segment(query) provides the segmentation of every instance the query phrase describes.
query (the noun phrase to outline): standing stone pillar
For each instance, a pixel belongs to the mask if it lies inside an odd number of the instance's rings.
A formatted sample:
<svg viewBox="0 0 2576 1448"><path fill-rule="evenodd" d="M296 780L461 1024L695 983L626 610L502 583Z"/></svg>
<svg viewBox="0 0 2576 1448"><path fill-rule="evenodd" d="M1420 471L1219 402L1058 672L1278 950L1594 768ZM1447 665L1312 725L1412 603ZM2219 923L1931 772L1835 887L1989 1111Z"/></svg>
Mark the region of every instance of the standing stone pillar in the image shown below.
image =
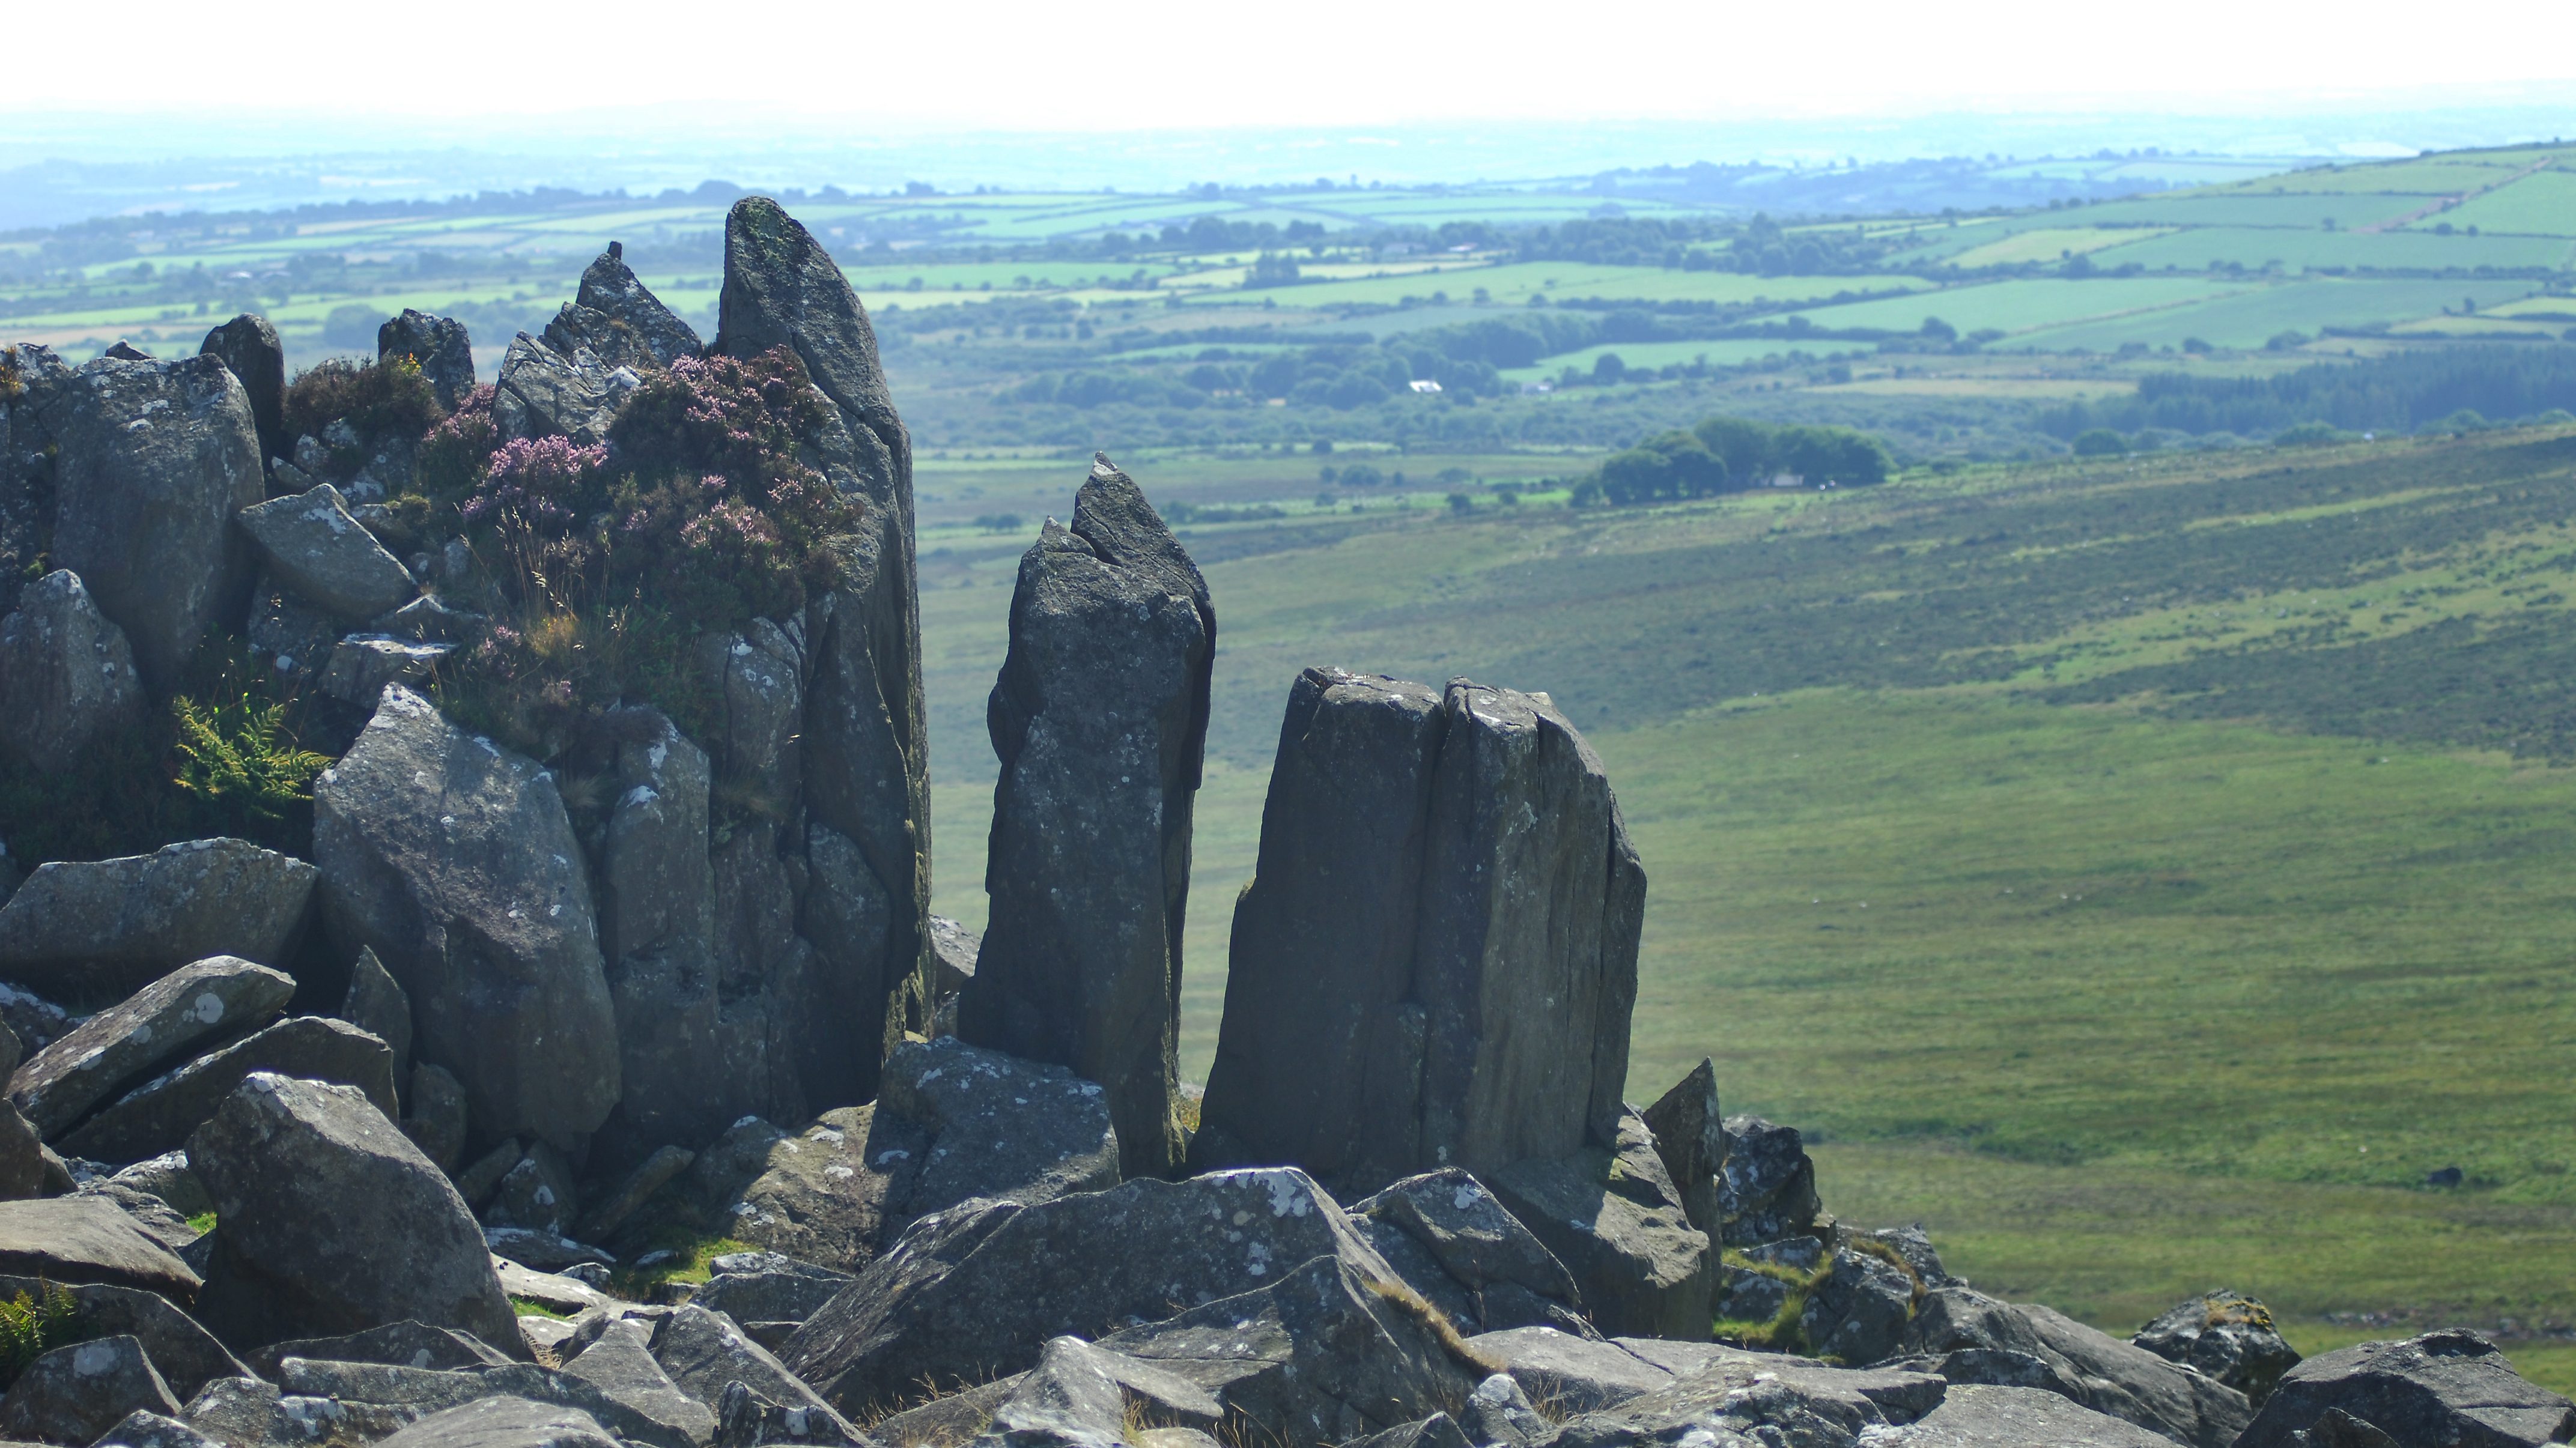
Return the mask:
<svg viewBox="0 0 2576 1448"><path fill-rule="evenodd" d="M992 912L975 971L959 1001L959 1034L971 1043L1069 1067L1106 1088L1125 1175L1167 1174L1180 1164L1183 1142L1174 1109L1178 1004L1194 793L1200 782L1216 626L1204 579L1132 480L1097 456L1068 528L1052 520L1022 559L1010 617L1010 649L988 707L988 725L1000 763L986 877Z"/></svg>
<svg viewBox="0 0 2576 1448"><path fill-rule="evenodd" d="M1345 1190L1369 1191L1405 1174L1456 1165L1483 1173L1522 1160L1617 1146L1646 880L1597 757L1546 697L1454 681L1446 689L1312 668L1293 687L1264 816L1258 871L1235 914L1225 1014L1193 1159L1198 1167L1296 1163Z"/></svg>

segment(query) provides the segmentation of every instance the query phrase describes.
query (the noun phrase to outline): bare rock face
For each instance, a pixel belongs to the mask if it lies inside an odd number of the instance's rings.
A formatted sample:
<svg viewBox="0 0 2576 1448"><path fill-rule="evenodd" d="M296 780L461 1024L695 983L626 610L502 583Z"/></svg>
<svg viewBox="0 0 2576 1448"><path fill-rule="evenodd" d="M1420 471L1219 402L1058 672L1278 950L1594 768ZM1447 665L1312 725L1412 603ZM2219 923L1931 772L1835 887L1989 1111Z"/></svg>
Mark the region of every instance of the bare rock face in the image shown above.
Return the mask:
<svg viewBox="0 0 2576 1448"><path fill-rule="evenodd" d="M1401 1281L1328 1195L1300 1171L1277 1169L1221 1173L1178 1183L1147 1179L1034 1205L976 1200L922 1220L800 1329L782 1356L788 1366L846 1413L910 1395L925 1376L946 1388L1032 1366L1048 1339L1067 1333L1089 1337L1266 1286L1313 1258L1339 1259L1367 1280L1395 1289Z"/></svg>
<svg viewBox="0 0 2576 1448"><path fill-rule="evenodd" d="M246 389L219 358L202 355L171 363L101 360L77 370L50 416L58 446L52 563L79 573L103 613L125 631L144 682L155 693L171 693L207 627L218 617L235 616L250 581L247 552L230 527L233 515L265 497L255 418Z"/></svg>
<svg viewBox="0 0 2576 1448"><path fill-rule="evenodd" d="M515 1357L526 1355L481 1231L449 1181L357 1090L260 1073L246 1080L189 1142L189 1156L215 1196L220 1225L211 1278L199 1314L219 1336L244 1348L288 1338L354 1333L407 1319L463 1331Z"/></svg>
<svg viewBox="0 0 2576 1448"><path fill-rule="evenodd" d="M292 445L283 424L282 403L287 381L285 357L279 335L265 317L246 312L209 331L200 348L202 354L218 357L243 385L250 404L262 461L285 458Z"/></svg>
<svg viewBox="0 0 2576 1448"><path fill-rule="evenodd" d="M1645 882L1599 760L1547 698L1455 681L1444 692L1392 679L1309 669L1293 687L1265 812L1258 875L1238 906L1227 1003L1194 1161L1201 1165L1290 1160L1355 1189L1450 1164L1479 1171L1616 1144Z"/></svg>
<svg viewBox="0 0 2576 1448"><path fill-rule="evenodd" d="M816 387L836 404L844 423L819 461L834 485L864 504L858 531L843 543L843 582L809 606L803 621L803 730L795 761L808 818L848 842L875 882L865 892L888 903L884 945L808 921L808 934L820 951L817 993L828 1005L790 1042L803 1088L815 1109L860 1100L873 1093L877 1066L907 1032L927 1034L930 1025L932 952L928 937L930 827L927 742L915 563L912 458L908 434L894 409L864 307L824 248L773 201L755 196L735 205L728 217L719 331L709 350L745 360L785 345L800 359ZM835 1068L818 1055L815 1036L844 1043Z"/></svg>
<svg viewBox="0 0 2576 1448"><path fill-rule="evenodd" d="M231 956L217 956L190 964L160 979L118 1005L95 1014L70 1033L22 1064L8 1079L8 1098L48 1136L61 1134L129 1082L204 1041L253 1028L284 1008L296 985L285 973Z"/></svg>
<svg viewBox="0 0 2576 1448"><path fill-rule="evenodd" d="M17 611L0 618L0 750L41 771L69 769L92 741L141 717L143 706L142 686L126 636L100 612L78 574L59 568L22 590Z"/></svg>
<svg viewBox="0 0 2576 1448"><path fill-rule="evenodd" d="M959 1000L959 1035L976 1044L1068 1066L1106 1088L1127 1175L1166 1174L1178 1165L1183 1143L1174 1107L1177 1013L1194 795L1200 781L1216 623L1203 579L1131 479L1100 457L1079 492L1071 528L1051 522L1022 560L1011 612L1011 646L987 712L1000 765L986 882L993 908L974 976Z"/></svg>
<svg viewBox="0 0 2576 1448"><path fill-rule="evenodd" d="M418 363L443 406L452 409L477 385L469 333L462 322L409 309L380 326L378 334L379 361L408 356Z"/></svg>
<svg viewBox="0 0 2576 1448"><path fill-rule="evenodd" d="M414 1002L417 1055L450 1071L464 1088L478 1129L490 1135L529 1133L569 1149L606 1119L621 1091L616 1019L601 962L587 871L553 776L530 761L453 727L425 698L391 687L356 745L316 782L315 857L321 871L324 917L337 949L372 948Z"/></svg>
<svg viewBox="0 0 2576 1448"><path fill-rule="evenodd" d="M1718 1252L1707 1236L1692 1227L1644 1123L1632 1114L1621 1119L1617 1151L1590 1146L1559 1157L1523 1159L1488 1175L1494 1194L1572 1271L1592 1322L1607 1335L1702 1340L1709 1336Z"/></svg>
<svg viewBox="0 0 2576 1448"><path fill-rule="evenodd" d="M2283 1374L2237 1442L2248 1448L2290 1448L2304 1440L2318 1443L2331 1413L2368 1426L2395 1443L2459 1445L2463 1448L2511 1448L2565 1442L2576 1432L2576 1404L2521 1378L2493 1343L2472 1332L2451 1329L2397 1342L2372 1342L2311 1357ZM2370 1442L2356 1430L2341 1424L2344 1442Z"/></svg>
<svg viewBox="0 0 2576 1448"><path fill-rule="evenodd" d="M0 909L0 975L39 988L87 998L125 994L189 962L226 954L269 965L284 960L304 923L317 878L313 865L241 840L209 839L168 845L152 854L91 862L51 862L37 868Z"/></svg>
<svg viewBox="0 0 2576 1448"><path fill-rule="evenodd" d="M246 509L238 516L242 527L259 550L270 575L305 600L353 627L411 602L419 590L408 570L353 518L338 490L327 482L298 495L277 498Z"/></svg>

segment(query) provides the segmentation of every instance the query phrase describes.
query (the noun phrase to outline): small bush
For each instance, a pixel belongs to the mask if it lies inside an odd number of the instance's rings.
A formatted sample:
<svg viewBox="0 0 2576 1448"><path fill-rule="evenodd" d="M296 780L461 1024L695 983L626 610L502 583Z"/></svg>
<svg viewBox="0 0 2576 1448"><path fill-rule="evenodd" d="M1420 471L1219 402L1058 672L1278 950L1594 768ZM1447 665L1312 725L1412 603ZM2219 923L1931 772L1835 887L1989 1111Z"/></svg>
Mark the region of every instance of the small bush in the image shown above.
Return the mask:
<svg viewBox="0 0 2576 1448"><path fill-rule="evenodd" d="M371 441L394 437L418 439L445 416L431 384L414 359L402 357L365 365L342 359L327 360L299 374L287 389L281 405L288 434L320 437L334 421L345 421L363 439ZM365 460L359 457L346 462L351 471Z"/></svg>
<svg viewBox="0 0 2576 1448"><path fill-rule="evenodd" d="M60 1347L82 1340L79 1328L77 1303L68 1291L57 1283L41 1282L34 1296L22 1290L12 1300L0 1301L0 1391L8 1390L36 1359Z"/></svg>
<svg viewBox="0 0 2576 1448"><path fill-rule="evenodd" d="M2115 430L2104 428L2092 428L2073 438L2072 449L2075 455L2085 457L2118 456L2129 451L2128 440Z"/></svg>
<svg viewBox="0 0 2576 1448"><path fill-rule="evenodd" d="M287 705L244 692L239 697L208 705L182 695L171 702L179 760L174 784L199 802L207 818L221 825L223 834L238 836L281 823L299 811L310 811L312 780L332 762L329 756L300 748L286 727Z"/></svg>

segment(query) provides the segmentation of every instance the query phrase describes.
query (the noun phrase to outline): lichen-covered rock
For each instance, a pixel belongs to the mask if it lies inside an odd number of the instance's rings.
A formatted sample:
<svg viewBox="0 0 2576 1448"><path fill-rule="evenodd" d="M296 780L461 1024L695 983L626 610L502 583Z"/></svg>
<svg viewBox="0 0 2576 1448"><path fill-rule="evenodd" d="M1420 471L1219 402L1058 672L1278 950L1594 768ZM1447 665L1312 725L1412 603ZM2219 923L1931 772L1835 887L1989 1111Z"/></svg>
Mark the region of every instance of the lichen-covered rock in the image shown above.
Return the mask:
<svg viewBox="0 0 2576 1448"><path fill-rule="evenodd" d="M1457 681L1445 689L1315 668L1293 686L1274 768L1255 880L1238 905L1225 1015L1194 1158L1203 1165L1288 1160L1362 1189L1445 1164L1480 1171L1612 1144L1621 1107L1644 880L1598 758L1546 699Z"/></svg>
<svg viewBox="0 0 2576 1448"><path fill-rule="evenodd" d="M509 345L500 368L493 406L493 422L505 440L562 435L585 447L604 442L619 401L641 381L631 369L615 367L583 348L568 356L521 332Z"/></svg>
<svg viewBox="0 0 2576 1448"><path fill-rule="evenodd" d="M428 678L455 646L445 644L417 643L391 638L352 636L335 642L322 663L318 684L323 693L362 710L373 710L387 686L418 683Z"/></svg>
<svg viewBox="0 0 2576 1448"><path fill-rule="evenodd" d="M1354 1228L1339 1206L1301 1171L1270 1169L1220 1173L1175 1183L1151 1178L1034 1205L974 1200L921 1220L798 1331L783 1356L791 1367L846 1412L897 1400L926 1377L944 1387L1030 1366L1047 1339L1065 1334L1095 1338L1134 1319L1148 1321L1275 1282L1294 1265L1322 1256L1349 1263L1364 1277L1395 1290L1401 1280Z"/></svg>
<svg viewBox="0 0 2576 1448"><path fill-rule="evenodd" d="M2083 1407L2042 1389L1961 1384L1950 1387L1939 1406L1914 1423L1872 1441L1888 1448L2168 1448L2171 1440L2126 1422Z"/></svg>
<svg viewBox="0 0 2576 1448"><path fill-rule="evenodd" d="M393 686L353 748L315 784L315 858L323 874L322 909L337 949L372 948L413 1000L419 1057L447 1068L465 1089L478 1129L495 1134L529 1133L568 1149L604 1121L621 1092L616 1020L601 962L587 872L553 775L534 763L456 728L418 694Z"/></svg>
<svg viewBox="0 0 2576 1448"><path fill-rule="evenodd" d="M181 1406L137 1339L130 1335L111 1335L42 1353L27 1365L0 1403L0 1438L82 1447L99 1438L132 1412L140 1410L175 1416Z"/></svg>
<svg viewBox="0 0 2576 1448"><path fill-rule="evenodd" d="M571 1163L546 1142L531 1144L519 1162L502 1176L491 1204L485 1209L484 1222L491 1227L514 1227L557 1236L566 1235L578 1214L578 1195Z"/></svg>
<svg viewBox="0 0 2576 1448"><path fill-rule="evenodd" d="M1832 1254L1830 1274L1811 1291L1799 1325L1812 1354L1851 1364L1875 1363L1898 1351L1918 1286L1910 1272L1875 1254L1843 1248Z"/></svg>
<svg viewBox="0 0 2576 1448"><path fill-rule="evenodd" d="M1644 1123L1632 1114L1620 1118L1617 1151L1588 1147L1559 1157L1526 1159L1485 1175L1499 1200L1572 1271L1591 1322L1607 1335L1705 1340L1710 1332L1718 1251L1705 1235L1691 1226Z"/></svg>
<svg viewBox="0 0 2576 1448"><path fill-rule="evenodd" d="M692 1296L690 1304L726 1314L739 1323L782 1322L803 1323L853 1280L855 1276L772 1252L722 1254L711 1262L713 1276Z"/></svg>
<svg viewBox="0 0 2576 1448"><path fill-rule="evenodd" d="M1468 1343L1479 1356L1508 1374L1535 1400L1554 1403L1563 1413L1585 1414L1674 1385L1676 1370L1640 1354L1631 1345L1635 1340L1612 1341L1577 1337L1546 1326L1527 1326L1473 1336Z"/></svg>
<svg viewBox="0 0 2576 1448"><path fill-rule="evenodd" d="M97 1448L226 1448L182 1422L147 1409L138 1409L119 1422L97 1441Z"/></svg>
<svg viewBox="0 0 2576 1448"><path fill-rule="evenodd" d="M19 1066L8 1079L9 1098L48 1138L63 1133L130 1082L209 1038L251 1030L276 1014L294 993L295 981L285 973L232 956L214 956L173 971L117 1005L92 1016L69 1034Z"/></svg>
<svg viewBox="0 0 2576 1448"><path fill-rule="evenodd" d="M101 1283L88 1283L56 1288L71 1296L82 1331L103 1336L125 1334L137 1339L173 1394L184 1402L211 1380L247 1372L245 1365L195 1321L159 1292ZM0 1301L13 1301L22 1294L36 1300L48 1290L48 1283L27 1276L0 1276Z"/></svg>
<svg viewBox="0 0 2576 1448"><path fill-rule="evenodd" d="M1117 1140L1103 1088L1063 1067L1026 1061L949 1039L902 1045L886 1063L878 1109L899 1116L920 1130L928 1143L897 1204L906 1222L972 1198L1009 1199L1029 1204L1077 1192L1105 1190L1119 1183Z"/></svg>
<svg viewBox="0 0 2576 1448"><path fill-rule="evenodd" d="M339 490L326 481L303 493L270 500L242 510L238 521L259 551L270 574L296 594L353 627L397 608L416 597L419 588L406 567L353 518Z"/></svg>
<svg viewBox="0 0 2576 1448"><path fill-rule="evenodd" d="M172 692L208 626L239 607L250 579L246 549L231 528L233 516L266 495L258 438L248 393L219 358L202 355L167 364L100 359L76 371L49 415L59 453L51 563L80 574L102 613L124 630L143 681L155 694Z"/></svg>
<svg viewBox="0 0 2576 1448"><path fill-rule="evenodd" d="M808 1412L854 1440L857 1435L826 1400L782 1362L742 1332L739 1325L725 1315L686 1304L655 1323L651 1340L652 1356L681 1391L702 1402L717 1401L728 1382L743 1382L772 1402Z"/></svg>
<svg viewBox="0 0 2576 1448"><path fill-rule="evenodd" d="M21 591L17 610L0 618L0 752L36 769L53 772L71 767L92 742L139 719L144 706L141 683L125 633L101 613L77 573L58 568Z"/></svg>
<svg viewBox="0 0 2576 1448"><path fill-rule="evenodd" d="M2370 1426L2400 1445L2437 1444L2451 1448L2522 1448L2569 1441L2576 1433L2576 1404L2519 1376L2495 1345L2473 1331L2445 1330L2402 1341L2365 1343L2311 1357L2286 1371L2236 1443L2241 1448L2294 1448L2332 1411Z"/></svg>
<svg viewBox="0 0 2576 1448"><path fill-rule="evenodd" d="M651 1328L630 1320L610 1322L595 1340L564 1363L564 1371L593 1385L613 1400L684 1435L694 1443L709 1442L717 1425L712 1408L681 1391L650 1353Z"/></svg>
<svg viewBox="0 0 2576 1448"><path fill-rule="evenodd" d="M94 1160L130 1163L180 1148L242 1082L259 1071L345 1085L360 1092L391 1124L399 1118L391 1051L381 1040L343 1021L321 1017L296 1017L275 1024L134 1088L61 1138L63 1151Z"/></svg>
<svg viewBox="0 0 2576 1448"><path fill-rule="evenodd" d="M378 353L380 362L406 356L416 362L431 385L442 407L452 409L475 388L476 380L470 336L462 321L407 309L379 326Z"/></svg>
<svg viewBox="0 0 2576 1448"><path fill-rule="evenodd" d="M1725 1222L1723 1240L1726 1246L1751 1246L1811 1234L1822 1213L1813 1167L1796 1128L1776 1125L1753 1115L1738 1115L1723 1122L1727 1145L1719 1179L1719 1210Z"/></svg>
<svg viewBox="0 0 2576 1448"><path fill-rule="evenodd" d="M515 1357L525 1353L482 1233L449 1181L358 1090L262 1073L248 1078L188 1141L189 1156L216 1199L219 1222L213 1270L199 1305L202 1320L228 1342L250 1347L287 1338L353 1333L407 1319L464 1331Z"/></svg>
<svg viewBox="0 0 2576 1448"><path fill-rule="evenodd" d="M1061 1448L1105 1448L1128 1441L1132 1420L1205 1429L1215 1427L1226 1415L1227 1406L1196 1381L1146 1360L1068 1336L1049 1340L1034 1368L1016 1378L994 1409L978 1443Z"/></svg>
<svg viewBox="0 0 2576 1448"><path fill-rule="evenodd" d="M279 1375L282 1362L289 1356L336 1362L385 1364L424 1369L449 1370L505 1365L512 1360L468 1334L406 1319L356 1333L324 1338L290 1339L264 1346L249 1359L250 1368L273 1382Z"/></svg>
<svg viewBox="0 0 2576 1448"><path fill-rule="evenodd" d="M1942 1403L1948 1390L1941 1379L1923 1373L1885 1368L1843 1369L1793 1357L1710 1348L1705 1359L1671 1385L1569 1421L1548 1441L1563 1448L1633 1448L1690 1441L1694 1448L1748 1448L1785 1443L1822 1448L1846 1448L1898 1441L1893 1432L1926 1417Z"/></svg>
<svg viewBox="0 0 2576 1448"><path fill-rule="evenodd" d="M2279 1333L2262 1301L2229 1289L2215 1289L2180 1304L2154 1319L2131 1338L2133 1344L2174 1362L2185 1364L2240 1391L2259 1408L2279 1377L2302 1359Z"/></svg>
<svg viewBox="0 0 2576 1448"><path fill-rule="evenodd" d="M1905 1366L1938 1373L1949 1381L2043 1388L2064 1393L2083 1405L2198 1448L2230 1448L2253 1415L2244 1394L2037 1304L2006 1304L1963 1287L1945 1287L1925 1292L1901 1337Z"/></svg>
<svg viewBox="0 0 2576 1448"><path fill-rule="evenodd" d="M1184 1149L1175 1109L1177 1010L1192 817L1207 724L1215 623L1204 580L1131 479L1100 457L1079 492L1071 528L1051 522L1022 559L1011 611L1011 645L987 711L1000 768L986 881L992 911L974 978L959 1001L959 1035L976 1044L1067 1066L1106 1089L1126 1175L1169 1173Z"/></svg>
<svg viewBox="0 0 2576 1448"><path fill-rule="evenodd" d="M168 845L152 854L89 862L50 862L38 867L0 909L0 974L41 989L94 998L123 996L189 962L227 954L271 966L285 960L304 922L318 873L306 862L237 839L207 839Z"/></svg>
<svg viewBox="0 0 2576 1448"><path fill-rule="evenodd" d="M341 1018L384 1041L393 1053L393 1068L396 1082L408 1082L411 1070L410 1056L413 1032L410 998L385 969L371 948L361 947L351 969L349 985L341 1006Z"/></svg>

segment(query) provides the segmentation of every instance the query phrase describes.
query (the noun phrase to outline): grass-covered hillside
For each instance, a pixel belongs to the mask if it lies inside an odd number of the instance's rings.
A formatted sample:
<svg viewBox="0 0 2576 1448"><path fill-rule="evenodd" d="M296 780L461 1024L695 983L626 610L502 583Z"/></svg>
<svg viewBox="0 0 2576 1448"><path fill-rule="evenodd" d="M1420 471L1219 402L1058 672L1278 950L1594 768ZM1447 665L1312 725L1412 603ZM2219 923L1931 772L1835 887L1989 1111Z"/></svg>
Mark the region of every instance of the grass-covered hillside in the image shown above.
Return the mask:
<svg viewBox="0 0 2576 1448"><path fill-rule="evenodd" d="M1186 1060L1204 1070L1222 997L1227 917L1253 857L1264 778L1288 679L1310 662L1549 689L1603 752L1652 877L1632 1092L1644 1099L1713 1054L1727 1106L1797 1123L1819 1137L1828 1207L1868 1221L1926 1220L1967 1276L2125 1330L2186 1293L2228 1282L2274 1302L2307 1347L2363 1335L2369 1314L2503 1326L2527 1368L2556 1382L2576 1375L2541 1330L2576 1320L2576 1093L2559 1067L2576 1035L2567 923L2576 907L2576 663L2567 584L2576 564L2576 432L2560 429L1920 474L1876 489L1767 493L1648 509L1578 512L1544 504L1304 515L1190 528L1221 620L1212 768L1202 797L1185 993ZM940 908L975 920L992 758L980 731L1019 542L950 531L926 565L924 603L937 756ZM1216 506L1259 465L1123 458L1157 500ZM929 492L974 486L1062 512L1079 467L927 473ZM2425 1174L2454 1164L2465 1187L2427 1189Z"/></svg>
<svg viewBox="0 0 2576 1448"><path fill-rule="evenodd" d="M1905 187L1723 184L1693 168L1586 183L1200 189L1169 195L789 193L787 203L832 249L871 308L909 424L926 452L1379 442L1450 453L1561 446L1614 447L1721 407L1784 420L1870 425L1913 457L2041 457L2071 440L2049 418L2067 400L2120 401L2170 374L2231 381L2410 348L2561 340L2576 324L2576 148L2545 145L2293 170L2126 159L2046 205L1959 207ZM193 348L208 326L242 309L272 316L297 362L372 348L376 323L405 306L456 315L474 330L489 369L515 330L540 328L605 241L617 239L648 284L705 332L715 323L721 215L734 187L646 197L541 193L252 213L151 215L0 235L0 341L38 341L86 357L123 336L149 349ZM2175 437L2230 441L2236 429L2186 426Z"/></svg>

